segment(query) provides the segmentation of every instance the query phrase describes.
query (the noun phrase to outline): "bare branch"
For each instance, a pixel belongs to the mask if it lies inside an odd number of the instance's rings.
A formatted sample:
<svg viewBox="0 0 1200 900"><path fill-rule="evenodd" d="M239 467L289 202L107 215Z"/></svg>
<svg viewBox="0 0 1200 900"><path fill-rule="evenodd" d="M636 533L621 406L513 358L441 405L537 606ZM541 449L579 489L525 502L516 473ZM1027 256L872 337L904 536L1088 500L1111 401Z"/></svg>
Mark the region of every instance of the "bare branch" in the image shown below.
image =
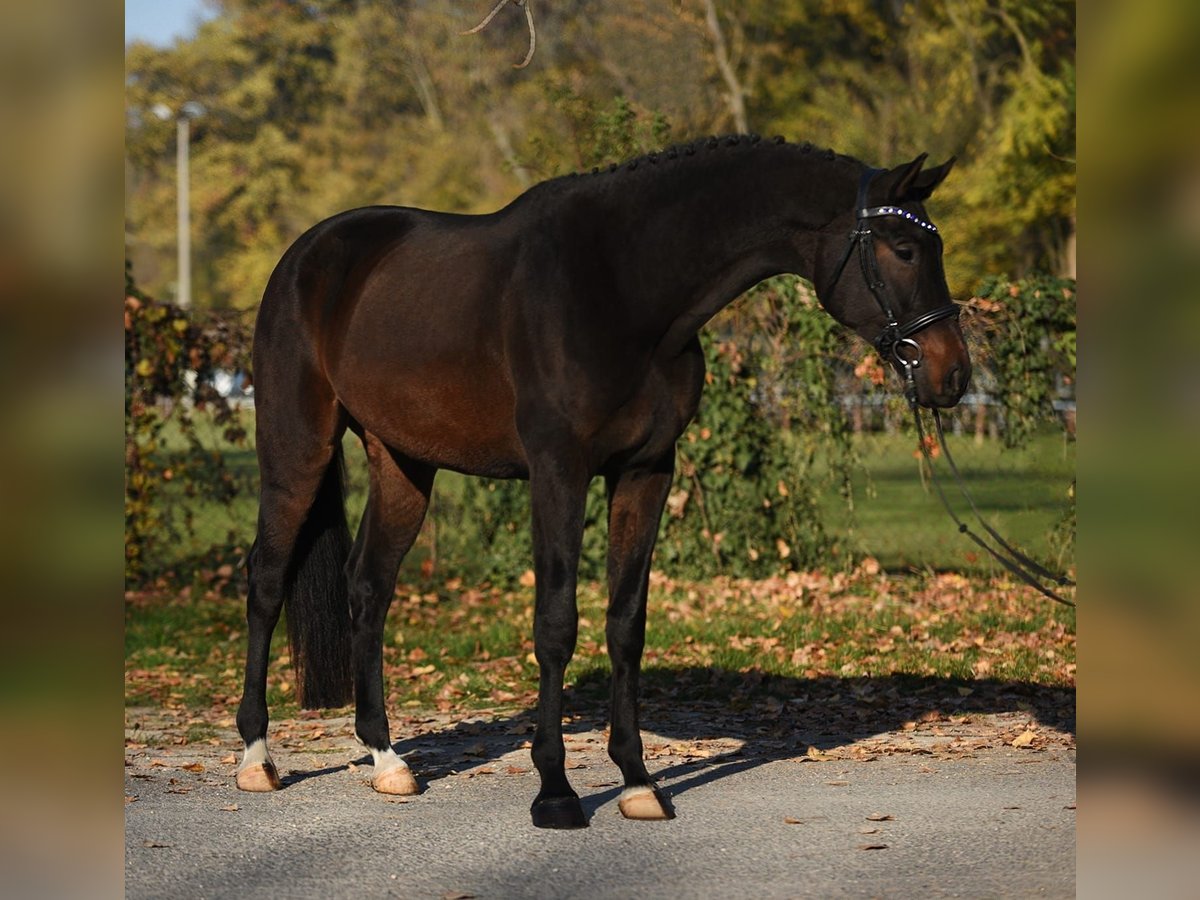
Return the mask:
<svg viewBox="0 0 1200 900"><path fill-rule="evenodd" d="M459 33L463 36L478 33L484 29L495 17L498 13L509 0L500 0L487 16L476 26L468 30Z"/></svg>
<svg viewBox="0 0 1200 900"><path fill-rule="evenodd" d="M744 133L749 130L745 104L746 91L739 79L729 56L728 46L721 26L714 0L705 0L705 19L711 37L716 64L728 90L727 99L735 128L739 132Z"/></svg>
<svg viewBox="0 0 1200 900"><path fill-rule="evenodd" d="M519 69L527 67L533 58L536 48L536 32L529 0L500 0L497 4L479 24L473 28L459 33L463 35L468 35L480 32L490 23L508 2L524 9L530 37L529 48L523 61L512 66Z"/></svg>

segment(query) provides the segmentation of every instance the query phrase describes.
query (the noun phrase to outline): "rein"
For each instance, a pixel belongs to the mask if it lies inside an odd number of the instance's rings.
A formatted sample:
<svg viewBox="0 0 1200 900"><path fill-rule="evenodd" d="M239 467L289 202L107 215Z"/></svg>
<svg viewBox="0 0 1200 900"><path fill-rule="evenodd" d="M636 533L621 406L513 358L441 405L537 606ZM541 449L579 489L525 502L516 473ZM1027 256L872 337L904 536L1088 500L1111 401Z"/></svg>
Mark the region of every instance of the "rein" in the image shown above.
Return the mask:
<svg viewBox="0 0 1200 900"><path fill-rule="evenodd" d="M978 522L991 538L1001 546L1002 550L992 546L969 527L953 510L939 481L926 437L926 433L916 398L915 380L910 367L905 364L905 395L913 415L921 451L929 467L932 482L944 507L959 531L987 552L1010 572L1051 600L1075 608L1075 603L1043 585L1037 578L1047 579L1059 587L1073 587L1076 583L1062 575L1053 573L1013 547L993 528L982 517L949 450L938 409L932 410L938 442L960 492L967 501Z"/></svg>
<svg viewBox="0 0 1200 900"><path fill-rule="evenodd" d="M1051 600L1072 607L1077 604L1043 585L1038 578L1046 579L1061 587L1072 587L1076 584L1064 576L1051 572L1011 546L982 517L949 450L938 409L932 410L938 442L960 492L967 501L980 525L1002 550L994 547L972 530L953 510L937 477L917 399L917 390L914 372L922 362L922 349L912 336L935 323L959 315L958 305L951 303L900 324L890 297L890 289L882 276L874 248L874 238L867 220L888 216L899 217L916 224L940 238L936 226L899 206L891 205L866 207L866 192L872 178L882 170L868 168L861 177L856 206L856 225L844 254L835 272L833 284L837 284L853 252L857 247L862 271L868 287L886 318L886 326L872 343L883 358L894 357L904 371L905 397L913 414L922 454L929 466L932 482L943 505L961 534L965 535L986 551L1010 572Z"/></svg>

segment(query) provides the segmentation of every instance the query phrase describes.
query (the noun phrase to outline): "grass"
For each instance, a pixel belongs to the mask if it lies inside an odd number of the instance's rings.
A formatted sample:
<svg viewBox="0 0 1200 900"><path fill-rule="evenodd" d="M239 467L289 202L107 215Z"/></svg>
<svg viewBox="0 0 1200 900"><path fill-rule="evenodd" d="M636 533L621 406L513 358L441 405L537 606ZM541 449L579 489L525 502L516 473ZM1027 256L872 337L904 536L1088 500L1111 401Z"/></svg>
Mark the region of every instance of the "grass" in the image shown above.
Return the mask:
<svg viewBox="0 0 1200 900"><path fill-rule="evenodd" d="M866 471L855 473L853 510L849 515L841 498L827 494L822 505L828 527L848 534L852 551L876 557L886 569L897 571L912 569L988 573L1000 572L999 567L958 532L932 487L923 481L914 440L900 435L869 434L860 436L855 444ZM1041 434L1022 449L1005 448L999 441L988 439L978 445L969 437L946 436L967 485L986 520L1012 543L1033 556L1062 567L1070 563L1055 545L1054 535L1068 508L1067 493L1075 474L1076 444L1056 434ZM936 460L939 482L961 518L970 519L969 506L958 492L943 459Z"/></svg>
<svg viewBox="0 0 1200 900"><path fill-rule="evenodd" d="M823 499L827 526L842 530L860 563L853 571L834 574L799 573L759 582L720 579L694 583L653 576L645 658L648 686L729 701L731 686L752 678L940 677L968 686L981 678L1073 687L1075 666L1075 611L1055 606L1004 579L954 528L932 491L924 487L910 440L898 436L864 435L857 444L866 470L855 477L853 514L836 495ZM418 555L406 562L384 636L389 708L462 708L531 706L538 674L532 654L532 588L505 590L452 578L435 582L421 576ZM181 591L126 596L126 704L231 713L239 699L245 648L244 600L220 596L219 584L201 581ZM953 450L985 516L1012 540L1038 557L1054 559L1050 536L1064 513L1075 464L1075 445L1045 434L1020 451L1005 450L996 442L951 437ZM579 646L567 678L578 694L603 696L609 669L604 642L604 590L600 584L581 584ZM247 495L226 509L214 503L196 510L197 533L190 546L173 548L182 555L228 539L245 548L252 536L255 501ZM271 668L268 697L274 714L286 716L298 713L291 669L278 663ZM348 437L351 522L362 508L366 480L359 450ZM250 477L255 469L252 449L231 450L226 463ZM274 636L273 659L286 663L287 649L282 623ZM462 477L444 472L438 489L452 494L461 488Z"/></svg>

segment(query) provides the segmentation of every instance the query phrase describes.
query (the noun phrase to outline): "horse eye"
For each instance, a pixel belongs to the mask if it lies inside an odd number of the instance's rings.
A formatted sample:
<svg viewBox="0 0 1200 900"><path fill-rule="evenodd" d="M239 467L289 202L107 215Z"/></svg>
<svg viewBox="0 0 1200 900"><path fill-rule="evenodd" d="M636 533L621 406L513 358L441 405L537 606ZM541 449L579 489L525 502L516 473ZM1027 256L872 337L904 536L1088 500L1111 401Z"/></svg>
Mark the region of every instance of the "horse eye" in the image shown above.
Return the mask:
<svg viewBox="0 0 1200 900"><path fill-rule="evenodd" d="M907 246L899 246L894 249L896 254L902 261L909 262L913 261L914 255L912 248Z"/></svg>

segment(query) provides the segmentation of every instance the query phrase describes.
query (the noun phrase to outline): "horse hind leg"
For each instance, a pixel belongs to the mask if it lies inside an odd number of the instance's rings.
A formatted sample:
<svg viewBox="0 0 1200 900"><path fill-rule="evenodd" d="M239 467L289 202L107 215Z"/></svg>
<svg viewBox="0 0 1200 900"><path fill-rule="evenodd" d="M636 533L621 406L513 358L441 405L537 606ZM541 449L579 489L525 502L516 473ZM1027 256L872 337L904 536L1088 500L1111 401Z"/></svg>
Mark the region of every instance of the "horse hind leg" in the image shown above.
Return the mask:
<svg viewBox="0 0 1200 900"><path fill-rule="evenodd" d="M611 720L609 755L622 771L625 787L618 801L621 814L631 820L661 820L675 818L669 799L656 788L645 766L638 714L639 675L644 644L649 570L661 515L673 476L674 453L649 470L631 470L618 473L606 479L609 495L609 538L608 573L610 600L606 621L607 640L612 669Z"/></svg>
<svg viewBox="0 0 1200 900"><path fill-rule="evenodd" d="M348 639L348 627L340 624L347 618L343 567L351 545L343 505L340 441L344 427L342 414L331 393L323 401L299 410L285 406L286 396L260 408L258 434L261 485L257 536L248 560L249 590L247 604L248 643L243 694L236 721L246 749L235 778L239 789L256 792L276 790L282 785L267 747L268 710L265 698L271 638L287 595L291 593L288 625L299 629L302 618L308 621L302 647L293 646L293 663L298 669L298 691L306 704L332 706L348 701ZM340 616L326 612L340 608Z"/></svg>
<svg viewBox="0 0 1200 900"><path fill-rule="evenodd" d="M289 572L306 561L294 559L312 547L313 539L305 540L306 524L333 518L332 527L324 537L315 537L316 542L337 545L331 555L344 557L349 547L349 534L338 533L346 528L341 507L340 462L331 450L321 456L304 477L297 475L286 493L269 487L265 479L260 504L258 535L248 559L249 589L247 604L248 643L243 695L236 720L246 750L236 776L238 789L259 793L279 789L282 785L267 747L268 712L266 702L266 681L271 639L288 591L298 589ZM340 579L340 564L330 560L339 570L327 573L327 579Z"/></svg>
<svg viewBox="0 0 1200 900"><path fill-rule="evenodd" d="M417 537L426 512L436 469L392 454L376 437L368 433L362 437L369 461L370 484L368 500L347 568L349 584L357 739L372 753L374 764L372 787L380 793L404 795L418 793L418 786L408 767L391 746L383 677L382 642L387 613L394 595L398 568Z"/></svg>

